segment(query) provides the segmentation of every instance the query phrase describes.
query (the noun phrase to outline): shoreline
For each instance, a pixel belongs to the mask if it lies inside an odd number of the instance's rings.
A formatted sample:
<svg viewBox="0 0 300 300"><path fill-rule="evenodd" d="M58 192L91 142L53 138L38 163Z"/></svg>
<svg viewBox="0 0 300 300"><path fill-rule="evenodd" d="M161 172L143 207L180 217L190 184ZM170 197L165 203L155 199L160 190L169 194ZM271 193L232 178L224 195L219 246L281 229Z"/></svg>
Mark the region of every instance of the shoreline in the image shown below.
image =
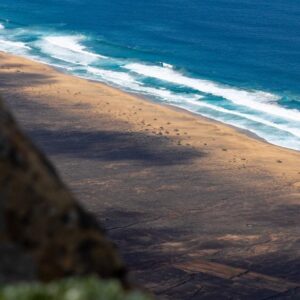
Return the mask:
<svg viewBox="0 0 300 300"><path fill-rule="evenodd" d="M178 299L188 299L183 296L202 285L212 294L222 295L224 285L230 294L245 293L250 297L256 293L274 289L274 281L284 285L286 281L299 282L300 272L297 264L299 260L300 156L299 152L266 143L221 123L194 114L179 108L159 104L124 92L99 82L91 81L57 71L52 67L20 57L0 53L0 93L24 130L52 161L64 180L82 204L103 223L110 237L120 248L125 261L137 282L160 296L167 296L174 286L178 286L192 274L196 274L183 289L176 292ZM263 287L253 281L258 275L263 281ZM238 276L233 280L232 269ZM255 272L256 276L250 277L251 272Z"/></svg>
<svg viewBox="0 0 300 300"><path fill-rule="evenodd" d="M117 91L119 93L125 95L129 95L138 100L148 102L154 105L165 107L171 110L192 116L192 117L201 119L210 123L216 124L219 126L231 129L248 137L276 148L280 150L290 151L299 155L300 151L293 149L274 144L270 142L249 130L245 129L219 121L209 117L204 116L199 113L194 112L185 108L162 102L156 100L141 94L122 90L122 89L112 84L107 83L75 75L67 72L63 68L49 64L39 60L35 60L26 56L16 55L2 51L0 51L0 54L13 58L23 59L26 61L31 62L42 65L42 66L46 66L54 71L64 75L76 78L92 83L97 84L100 86Z"/></svg>
<svg viewBox="0 0 300 300"><path fill-rule="evenodd" d="M145 95L128 91L123 90L116 85L111 84L104 82L86 78L85 77L77 76L64 70L62 67L51 65L50 63L46 63L42 61L36 60L22 56L15 55L1 51L0 53L2 53L23 58L48 66L56 71L64 74L70 76L76 77L93 83L97 83L116 90L123 93L130 95L144 101L148 101L154 104L164 106L177 111L193 115L195 117L201 118L210 122L214 122L222 126L226 126L235 130L240 133L244 134L249 137L268 144L272 146L277 147L280 149L286 149L293 152L300 153L300 150L297 150L272 143L248 129L244 129L230 124L219 121L209 117L204 116L199 113L194 112L185 108L166 103L155 100Z"/></svg>
<svg viewBox="0 0 300 300"><path fill-rule="evenodd" d="M218 126L230 129L249 138L266 144L279 150L287 151L292 153L299 154L300 151L293 149L270 143L268 141L247 129L244 129L204 116L200 114L181 107L162 102L156 101L145 95L127 91L125 91L118 87L107 83L75 75L67 72L60 68L44 62L23 56L11 54L6 52L0 51L0 55L3 55L14 59L19 59L38 64L42 66L46 66L52 70L66 76L73 78L77 78L81 80L107 88L117 92L121 95L128 95L134 98L139 101L143 101L147 103L150 103L156 106L165 107L173 111L188 115Z"/></svg>
<svg viewBox="0 0 300 300"><path fill-rule="evenodd" d="M51 67L55 70L64 74L80 78L87 81L101 84L108 87L130 95L144 101L148 101L154 104L164 106L177 111L192 115L195 117L201 118L210 122L214 122L223 126L226 126L235 130L250 137L268 144L272 146L278 147L280 149L286 149L295 152L300 152L300 150L296 150L291 148L285 147L279 145L273 144L262 137L251 131L247 129L243 129L233 125L219 121L209 117L204 116L199 113L194 112L185 108L166 103L158 101L156 101L145 95L137 93L122 90L122 89L115 85L87 78L74 75L65 71L61 68L53 66L50 64L45 64ZM43 62L37 61L39 63L44 64Z"/></svg>

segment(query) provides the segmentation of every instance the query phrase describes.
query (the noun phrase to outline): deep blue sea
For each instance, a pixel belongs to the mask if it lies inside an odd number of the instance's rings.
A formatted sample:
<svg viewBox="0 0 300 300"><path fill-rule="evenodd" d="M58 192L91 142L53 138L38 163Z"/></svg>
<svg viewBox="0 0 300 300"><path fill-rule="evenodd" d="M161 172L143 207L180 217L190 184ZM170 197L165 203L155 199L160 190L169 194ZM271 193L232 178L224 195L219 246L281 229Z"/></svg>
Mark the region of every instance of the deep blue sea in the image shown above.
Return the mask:
<svg viewBox="0 0 300 300"><path fill-rule="evenodd" d="M0 0L0 50L32 58L53 65L67 72L83 77L104 82L130 92L141 94L157 101L180 107L201 115L248 130L274 144L294 149L300 150L300 0L153 0L149 1L119 0Z"/></svg>

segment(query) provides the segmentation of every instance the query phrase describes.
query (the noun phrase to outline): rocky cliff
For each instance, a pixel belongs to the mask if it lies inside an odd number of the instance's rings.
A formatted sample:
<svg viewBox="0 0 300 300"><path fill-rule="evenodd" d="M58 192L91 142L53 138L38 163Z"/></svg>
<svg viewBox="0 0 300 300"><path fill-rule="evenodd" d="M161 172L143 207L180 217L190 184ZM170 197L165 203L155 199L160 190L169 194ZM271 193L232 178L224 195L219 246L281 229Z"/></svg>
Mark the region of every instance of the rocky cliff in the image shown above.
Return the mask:
<svg viewBox="0 0 300 300"><path fill-rule="evenodd" d="M54 168L40 151L36 149L30 141L20 130L11 114L0 99L0 282L4 283L28 280L37 280L48 281L68 276L79 276L89 274L96 274L103 278L116 278L124 280L125 274L125 268L114 246L106 237L104 231L100 228L95 219L83 210L77 203L70 192L61 181Z"/></svg>

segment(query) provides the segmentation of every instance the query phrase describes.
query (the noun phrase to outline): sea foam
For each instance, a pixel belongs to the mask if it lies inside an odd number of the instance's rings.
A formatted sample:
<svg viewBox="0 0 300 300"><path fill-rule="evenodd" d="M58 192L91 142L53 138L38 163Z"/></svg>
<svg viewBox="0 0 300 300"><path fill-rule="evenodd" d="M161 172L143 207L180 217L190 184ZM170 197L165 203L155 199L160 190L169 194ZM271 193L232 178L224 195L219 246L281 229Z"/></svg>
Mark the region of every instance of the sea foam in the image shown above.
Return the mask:
<svg viewBox="0 0 300 300"><path fill-rule="evenodd" d="M8 40L4 38L1 38L0 41L0 50L6 52L17 54L24 54L29 50L31 49L27 44L19 41L14 41Z"/></svg>
<svg viewBox="0 0 300 300"><path fill-rule="evenodd" d="M88 65L96 61L105 57L90 51L81 43L85 40L85 37L81 35L75 35L73 36L69 35L67 36L48 36L44 37L36 42L36 46L40 48L42 52L54 58L71 63L82 65Z"/></svg>
<svg viewBox="0 0 300 300"><path fill-rule="evenodd" d="M185 102L189 100L197 100L202 98L202 96L193 94L193 95L174 93L166 89L162 88L157 88L146 86L141 82L131 75L125 72L117 71L106 70L98 68L92 67L87 67L88 73L92 74L92 79L108 82L126 89L132 92L140 93L146 95L153 97L156 97L167 102L177 103L181 102Z"/></svg>
<svg viewBox="0 0 300 300"><path fill-rule="evenodd" d="M215 82L207 80L193 78L189 77L169 68L141 64L139 63L130 63L123 67L135 73L142 75L146 77L150 77L175 84L185 86L206 94L221 97L230 101L238 105L244 106L254 110L278 116L287 119L298 121L300 120L300 112L295 110L282 108L275 104L269 103L278 101L280 97L274 94L261 91L248 91L230 87L224 86Z"/></svg>
<svg viewBox="0 0 300 300"><path fill-rule="evenodd" d="M226 115L233 115L260 124L286 132L299 138L300 138L300 129L284 124L280 124L273 122L267 120L257 116L239 112L237 111L231 110L218 106L214 105L201 101L192 101L189 99L187 99L187 103L200 107L203 107L211 109L225 114Z"/></svg>
<svg viewBox="0 0 300 300"><path fill-rule="evenodd" d="M146 86L133 76L125 72L119 72L101 69L88 66L87 71L101 78L95 78L105 81L124 87L138 93L142 93L146 95L157 97L162 100L183 108L187 108L187 105L191 105L200 108L206 108L224 114L224 116L236 116L243 119L272 128L288 133L296 137L300 138L300 129L294 127L288 123L284 124L277 123L252 114L237 111L228 109L199 100L203 98L203 96L198 94L190 94L174 93L169 90L160 88L155 88ZM246 92L246 96L251 97L251 93L262 94L262 92ZM239 90L238 92L244 92Z"/></svg>

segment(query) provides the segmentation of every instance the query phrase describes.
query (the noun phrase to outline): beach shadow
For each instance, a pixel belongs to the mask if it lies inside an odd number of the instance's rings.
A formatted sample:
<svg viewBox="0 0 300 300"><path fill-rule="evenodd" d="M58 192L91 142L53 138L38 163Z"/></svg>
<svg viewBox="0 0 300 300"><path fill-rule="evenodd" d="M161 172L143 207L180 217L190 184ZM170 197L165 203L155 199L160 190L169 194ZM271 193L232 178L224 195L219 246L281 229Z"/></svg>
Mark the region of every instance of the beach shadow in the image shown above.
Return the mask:
<svg viewBox="0 0 300 300"><path fill-rule="evenodd" d="M53 77L48 75L45 73L30 73L22 71L21 70L22 65L21 67L20 65L20 70L16 70L15 73L9 72L8 73L1 71L1 69L5 69L6 65L2 65L0 69L0 82L1 89L10 88L31 87L33 87L37 85L47 85L52 84L56 82L53 78ZM11 67L6 67L7 70ZM16 67L12 67L10 68L14 68Z"/></svg>
<svg viewBox="0 0 300 300"><path fill-rule="evenodd" d="M9 69L13 68L13 69L17 68L21 68L26 67L26 65L19 63L4 63L6 64L1 64L0 69L0 70L3 69Z"/></svg>
<svg viewBox="0 0 300 300"><path fill-rule="evenodd" d="M31 129L26 132L50 155L67 155L73 157L101 161L139 161L145 163L160 165L181 164L186 162L194 158L202 157L204 154L190 147L180 146L175 145L168 139L164 137L150 135L134 132L130 133L119 131L90 131L68 130L50 130L45 128L43 129Z"/></svg>
<svg viewBox="0 0 300 300"><path fill-rule="evenodd" d="M76 114L76 109L82 110L89 108L88 104L67 104L72 113L54 108L49 105L39 102L39 99L24 99L10 96L6 101L8 106L12 109L21 125L25 128L26 134L48 155L63 155L75 158L79 158L98 161L132 161L154 165L170 165L187 163L193 159L203 157L205 153L183 144L177 146L177 141L166 136L150 134L145 132L123 131L123 127L128 129L131 126L119 120L109 119L103 119L99 122L99 129L103 124L106 130L95 130L95 128L89 128L88 119L82 120L80 116ZM41 77L39 73L36 78L33 74L31 80L33 84L47 84L51 83L51 77ZM11 82L11 75L7 74L7 78L6 87L15 84L19 86L18 82L15 83ZM82 127L82 124L89 129L82 130L75 130L72 128ZM120 130L109 130L110 127L121 128ZM43 122L43 115L47 116L46 121ZM54 129L51 124L55 124ZM0 81L2 80L0 72Z"/></svg>

